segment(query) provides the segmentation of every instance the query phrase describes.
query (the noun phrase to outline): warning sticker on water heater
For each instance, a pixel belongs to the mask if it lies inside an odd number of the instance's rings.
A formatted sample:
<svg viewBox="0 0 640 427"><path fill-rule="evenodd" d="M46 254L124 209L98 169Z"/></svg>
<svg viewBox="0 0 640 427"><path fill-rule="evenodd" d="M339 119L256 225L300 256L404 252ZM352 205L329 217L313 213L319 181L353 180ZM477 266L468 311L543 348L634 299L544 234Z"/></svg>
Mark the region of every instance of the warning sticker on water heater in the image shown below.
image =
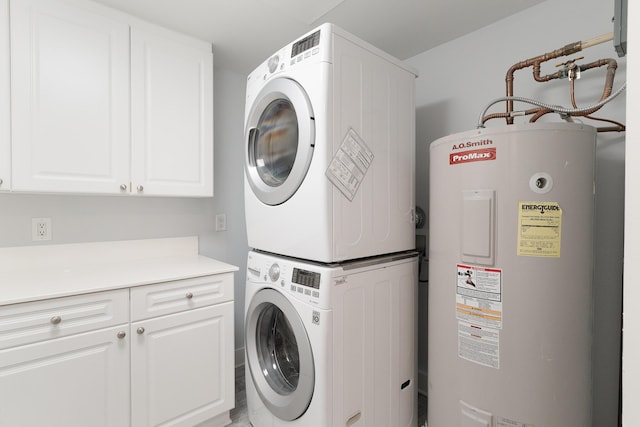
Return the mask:
<svg viewBox="0 0 640 427"><path fill-rule="evenodd" d="M496 418L496 422L495 427L535 427L535 425L530 423L525 423L501 416L497 416Z"/></svg>
<svg viewBox="0 0 640 427"><path fill-rule="evenodd" d="M457 319L495 328L502 329L502 314L501 269L489 268L469 265L457 264L456 309Z"/></svg>
<svg viewBox="0 0 640 427"><path fill-rule="evenodd" d="M517 252L517 256L526 256L559 258L561 251L561 238L562 210L557 202L524 202L520 201L518 211L518 229Z"/></svg>
<svg viewBox="0 0 640 427"><path fill-rule="evenodd" d="M476 325L466 322L458 321L458 354L460 358L485 366L497 369L500 369L500 354L499 350L500 334L500 330Z"/></svg>
<svg viewBox="0 0 640 427"><path fill-rule="evenodd" d="M350 201L352 201L372 162L374 157L372 152L361 137L352 129L349 130L340 147L334 156L330 164L325 173L327 177L343 194Z"/></svg>
<svg viewBox="0 0 640 427"><path fill-rule="evenodd" d="M458 322L458 354L460 358L482 365L498 369L500 365L500 356L499 352L500 340L500 330L502 326L502 269L490 268L461 264L457 264L456 299L456 315Z"/></svg>

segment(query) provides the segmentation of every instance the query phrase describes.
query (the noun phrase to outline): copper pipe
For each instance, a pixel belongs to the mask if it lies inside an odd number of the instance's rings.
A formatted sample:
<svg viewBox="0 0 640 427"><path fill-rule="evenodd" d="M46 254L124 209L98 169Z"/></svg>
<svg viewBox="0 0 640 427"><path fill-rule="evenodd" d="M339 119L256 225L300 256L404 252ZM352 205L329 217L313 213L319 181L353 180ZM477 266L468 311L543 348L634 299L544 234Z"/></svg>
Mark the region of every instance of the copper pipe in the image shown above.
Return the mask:
<svg viewBox="0 0 640 427"><path fill-rule="evenodd" d="M556 58L573 54L582 50L581 46L582 42L576 42L567 45L561 48L515 64L509 68L505 79L506 83L506 96L513 96L513 84L515 71L532 66L537 65L539 76L539 68L541 63ZM513 124L514 118L510 115L513 111L513 100L507 100L507 124ZM534 69L534 78L535 76L535 67Z"/></svg>
<svg viewBox="0 0 640 427"><path fill-rule="evenodd" d="M600 101L604 100L612 93L612 89L617 68L617 62L613 59L609 58L595 61L588 64L578 66L576 65L570 69L578 68L580 72L607 65L607 70L603 92ZM571 79L570 87L571 101L574 108L578 108L575 101L575 79ZM530 119L530 122L534 122L544 115L552 112L552 110L546 109L542 109ZM575 116L580 116L587 117L591 114L599 110L602 107L598 107L580 113L576 113ZM612 122L620 126L624 126L618 123ZM602 119L608 121L610 120Z"/></svg>
<svg viewBox="0 0 640 427"><path fill-rule="evenodd" d="M596 132L621 132L626 130L626 126L623 124L614 120L596 117L589 115L583 117L596 121L600 121L610 123L616 126L602 127L598 127ZM575 99L575 80L572 80L570 85L571 89L571 98L572 104L574 108L578 108Z"/></svg>
<svg viewBox="0 0 640 427"><path fill-rule="evenodd" d="M563 56L567 56L579 52L584 49L612 40L613 40L613 33L608 33L585 41L580 41L568 44L561 48L517 63L510 67L505 78L506 84L506 96L510 97L514 95L513 87L514 75L515 71L532 66L534 67L534 78L538 81L542 82L561 77L562 72L558 72L548 76L540 77L540 64L549 60ZM506 114L507 124L513 124L514 119L511 114L513 111L513 100L507 100Z"/></svg>
<svg viewBox="0 0 640 427"><path fill-rule="evenodd" d="M608 127L599 127L597 128L597 132L623 132L627 129L626 128L623 124L619 124L618 126Z"/></svg>

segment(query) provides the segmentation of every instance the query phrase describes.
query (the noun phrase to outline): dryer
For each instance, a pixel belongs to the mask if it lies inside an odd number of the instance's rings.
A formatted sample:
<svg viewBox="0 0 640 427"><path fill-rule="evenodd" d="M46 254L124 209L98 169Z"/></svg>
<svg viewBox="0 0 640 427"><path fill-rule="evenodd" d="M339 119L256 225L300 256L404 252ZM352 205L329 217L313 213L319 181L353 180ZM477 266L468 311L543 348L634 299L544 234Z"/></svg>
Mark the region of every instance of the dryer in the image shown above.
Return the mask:
<svg viewBox="0 0 640 427"><path fill-rule="evenodd" d="M415 113L414 101L415 71L393 57L331 24L324 24L278 51L251 73L247 80L245 122L245 207L248 241L250 248L321 262L334 262L414 249Z"/></svg>
<svg viewBox="0 0 640 427"><path fill-rule="evenodd" d="M392 426L408 427L417 425L416 342L417 252L408 252L332 265L316 263L254 251L248 253L245 315L246 377L247 406L250 422L257 427Z"/></svg>

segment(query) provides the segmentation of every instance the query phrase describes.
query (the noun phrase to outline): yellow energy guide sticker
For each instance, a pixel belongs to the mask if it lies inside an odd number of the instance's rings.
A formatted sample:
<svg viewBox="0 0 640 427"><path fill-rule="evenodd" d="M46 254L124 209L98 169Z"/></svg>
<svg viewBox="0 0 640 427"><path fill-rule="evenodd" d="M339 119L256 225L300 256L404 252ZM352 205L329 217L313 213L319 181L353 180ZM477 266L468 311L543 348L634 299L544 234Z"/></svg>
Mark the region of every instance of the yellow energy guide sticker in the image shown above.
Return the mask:
<svg viewBox="0 0 640 427"><path fill-rule="evenodd" d="M519 201L517 256L551 257L559 258L561 251L561 238L562 210L557 202L531 202Z"/></svg>

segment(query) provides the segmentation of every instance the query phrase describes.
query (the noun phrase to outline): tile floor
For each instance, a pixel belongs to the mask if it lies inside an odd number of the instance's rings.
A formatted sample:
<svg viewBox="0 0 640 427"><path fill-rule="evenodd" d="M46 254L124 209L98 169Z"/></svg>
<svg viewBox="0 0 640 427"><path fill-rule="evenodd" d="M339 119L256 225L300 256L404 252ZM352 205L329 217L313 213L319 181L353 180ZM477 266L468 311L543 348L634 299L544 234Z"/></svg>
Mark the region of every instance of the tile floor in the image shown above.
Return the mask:
<svg viewBox="0 0 640 427"><path fill-rule="evenodd" d="M235 376L236 398L236 407L231 412L231 417L232 423L227 427L250 427L251 425L248 418L246 405L245 380L244 375L245 371L243 365L236 368ZM426 427L427 398L419 393L418 398L418 427Z"/></svg>

